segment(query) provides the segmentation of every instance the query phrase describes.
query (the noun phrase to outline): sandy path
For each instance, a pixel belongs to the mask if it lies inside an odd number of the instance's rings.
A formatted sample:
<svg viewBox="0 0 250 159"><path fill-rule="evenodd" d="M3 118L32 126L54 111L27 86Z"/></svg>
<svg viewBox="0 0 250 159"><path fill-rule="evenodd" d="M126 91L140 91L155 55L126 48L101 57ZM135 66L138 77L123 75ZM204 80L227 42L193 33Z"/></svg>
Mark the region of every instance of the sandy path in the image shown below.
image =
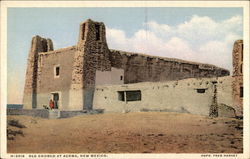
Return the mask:
<svg viewBox="0 0 250 159"><path fill-rule="evenodd" d="M80 116L66 119L44 119L25 116L9 116L8 120L13 119L17 119L28 128L22 128L25 137L18 134L14 140L8 140L8 152L31 153L85 153L89 152L93 153L97 152L102 153L210 153L239 153L243 151L242 136L242 129L237 127L242 127L242 121L228 118L219 118L213 119L201 116L186 114L181 114L161 112L141 112L139 113L115 114L107 114Z"/></svg>

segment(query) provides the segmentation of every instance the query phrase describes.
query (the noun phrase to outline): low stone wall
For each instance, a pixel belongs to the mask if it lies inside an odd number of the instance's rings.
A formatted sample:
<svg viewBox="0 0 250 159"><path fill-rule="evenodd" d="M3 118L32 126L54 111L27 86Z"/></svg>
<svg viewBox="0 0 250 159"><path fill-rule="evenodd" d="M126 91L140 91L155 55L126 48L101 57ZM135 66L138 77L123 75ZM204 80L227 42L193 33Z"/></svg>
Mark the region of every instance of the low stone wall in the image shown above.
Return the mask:
<svg viewBox="0 0 250 159"><path fill-rule="evenodd" d="M49 110L43 109L7 109L7 115L24 115L38 117L44 118L48 118L49 116Z"/></svg>
<svg viewBox="0 0 250 159"><path fill-rule="evenodd" d="M81 115L86 115L87 113L87 111L83 110L79 111L60 111L60 118L65 118Z"/></svg>
<svg viewBox="0 0 250 159"><path fill-rule="evenodd" d="M104 112L103 111L102 109L97 109L95 110L87 110L73 111L60 111L60 118L66 118L75 116L84 115L96 114L100 114Z"/></svg>
<svg viewBox="0 0 250 159"><path fill-rule="evenodd" d="M51 114L53 110L41 109L7 109L7 115L24 115L37 117L46 118L66 118L75 116L82 115L99 114L104 112L103 111L102 109L91 110L87 110L71 111L62 111L58 110L59 112L57 113L59 113L57 117L52 116Z"/></svg>

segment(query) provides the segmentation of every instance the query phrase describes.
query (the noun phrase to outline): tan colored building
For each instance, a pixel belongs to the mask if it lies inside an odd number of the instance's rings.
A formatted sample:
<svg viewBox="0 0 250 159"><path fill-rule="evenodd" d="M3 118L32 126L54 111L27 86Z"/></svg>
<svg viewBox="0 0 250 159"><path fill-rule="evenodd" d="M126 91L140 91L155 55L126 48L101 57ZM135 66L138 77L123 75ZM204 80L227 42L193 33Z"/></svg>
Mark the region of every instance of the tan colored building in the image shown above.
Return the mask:
<svg viewBox="0 0 250 159"><path fill-rule="evenodd" d="M155 85L151 82L162 82L159 87L163 87L164 83L168 81L175 81L184 80L190 78L208 78L215 79L218 77L229 76L229 71L225 69L212 65L170 58L152 56L143 54L127 52L109 49L106 41L105 28L104 24L100 22L95 22L89 19L80 24L79 38L78 43L74 46L56 50L53 50L53 44L51 40L37 36L33 37L29 54L24 93L23 103L25 109L43 109L43 106L48 106L50 98L55 101L55 108L61 110L76 110L91 109L96 107L100 108L103 106L97 101L101 100L97 96L99 87L104 90L102 87L109 85L114 85L107 88L114 91L118 98L112 98L112 100L116 100L127 97L122 95L117 88L131 86L127 84L137 83L136 86L145 85L140 82L150 82L149 85ZM186 85L178 91L172 88L168 90L166 96L168 100L173 100L176 98L169 98L168 94L172 92L177 95L180 92L187 92L188 94L183 93L179 95L191 99L190 94L184 89L190 88ZM205 90L210 91L211 80L208 87L203 87L199 90L199 87L189 87L195 92ZM214 93L208 95L209 99L213 100ZM141 99L147 98L145 94L141 94ZM154 93L154 91L148 91L147 94ZM172 101L163 101L161 102L172 103ZM132 92L132 96L139 93ZM164 104L160 106L165 107Z"/></svg>

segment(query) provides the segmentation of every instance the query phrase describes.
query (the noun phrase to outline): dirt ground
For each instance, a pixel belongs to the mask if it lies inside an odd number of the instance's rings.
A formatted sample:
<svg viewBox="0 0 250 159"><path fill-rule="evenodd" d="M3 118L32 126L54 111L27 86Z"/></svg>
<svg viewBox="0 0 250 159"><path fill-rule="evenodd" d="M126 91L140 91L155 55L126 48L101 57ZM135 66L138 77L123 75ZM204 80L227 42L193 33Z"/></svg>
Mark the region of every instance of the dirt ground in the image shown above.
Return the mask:
<svg viewBox="0 0 250 159"><path fill-rule="evenodd" d="M138 113L116 114L110 114L88 115L62 119L45 119L26 116L8 116L8 120L17 120L27 128L14 128L14 126L9 126L10 129L16 129L21 130L23 134L16 134L15 139L8 140L7 153L243 153L243 137L242 120L230 118L211 118L197 115L170 113L164 112L140 112Z"/></svg>

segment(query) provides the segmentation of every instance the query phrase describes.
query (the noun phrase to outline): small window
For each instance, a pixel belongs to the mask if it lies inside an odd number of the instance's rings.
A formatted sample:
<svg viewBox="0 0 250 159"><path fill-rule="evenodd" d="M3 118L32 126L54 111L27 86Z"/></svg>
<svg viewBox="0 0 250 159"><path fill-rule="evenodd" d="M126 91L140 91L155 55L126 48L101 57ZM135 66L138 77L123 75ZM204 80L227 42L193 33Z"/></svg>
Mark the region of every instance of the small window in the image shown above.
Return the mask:
<svg viewBox="0 0 250 159"><path fill-rule="evenodd" d="M125 98L124 93L126 92L122 91L118 91L118 100L121 101L125 101Z"/></svg>
<svg viewBox="0 0 250 159"><path fill-rule="evenodd" d="M56 76L59 76L60 67L56 67Z"/></svg>
<svg viewBox="0 0 250 159"><path fill-rule="evenodd" d="M123 76L120 76L120 80L123 80Z"/></svg>
<svg viewBox="0 0 250 159"><path fill-rule="evenodd" d="M243 95L243 87L240 87L240 96L242 99Z"/></svg>
<svg viewBox="0 0 250 159"><path fill-rule="evenodd" d="M197 89L197 93L205 93L206 89Z"/></svg>
<svg viewBox="0 0 250 159"><path fill-rule="evenodd" d="M60 67L59 66L55 66L54 69L54 75L55 77L59 77L60 73Z"/></svg>
<svg viewBox="0 0 250 159"><path fill-rule="evenodd" d="M126 101L140 101L141 99L141 91L139 90L135 90L137 91L126 91Z"/></svg>

